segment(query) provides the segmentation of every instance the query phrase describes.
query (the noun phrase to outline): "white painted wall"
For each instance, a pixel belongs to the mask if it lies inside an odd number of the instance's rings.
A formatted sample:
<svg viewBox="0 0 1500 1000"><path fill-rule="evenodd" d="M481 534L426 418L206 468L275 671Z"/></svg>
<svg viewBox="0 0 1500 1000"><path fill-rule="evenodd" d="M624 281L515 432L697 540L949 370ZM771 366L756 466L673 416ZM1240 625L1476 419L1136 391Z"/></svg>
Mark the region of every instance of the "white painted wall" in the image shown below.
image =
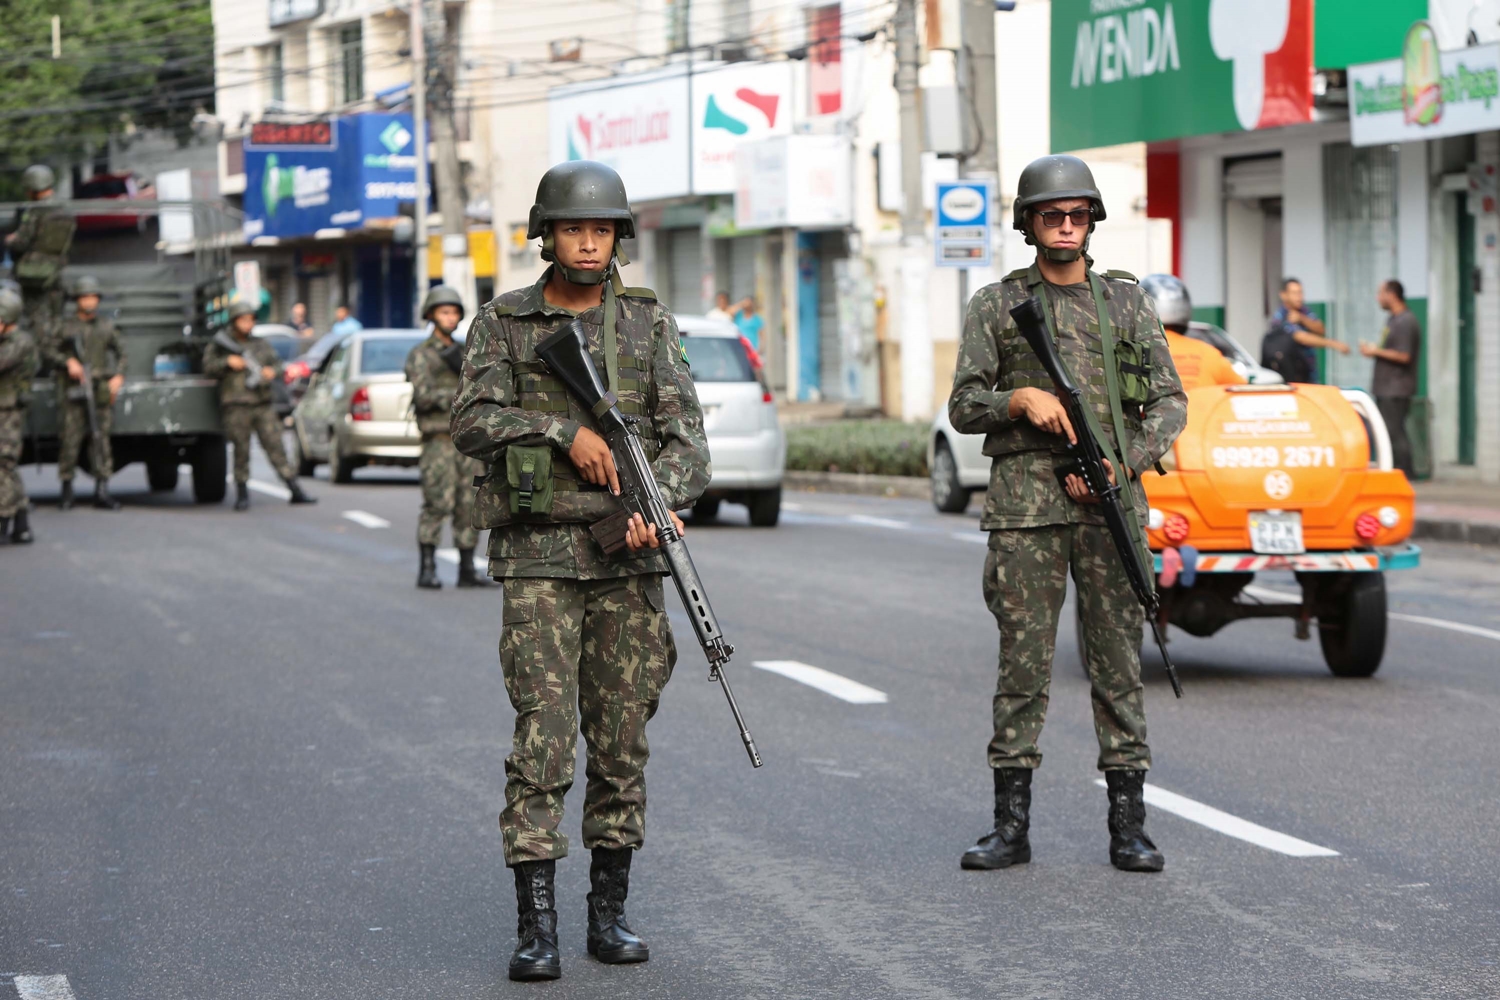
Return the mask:
<svg viewBox="0 0 1500 1000"><path fill-rule="evenodd" d="M1482 276L1482 291L1476 302L1477 333L1476 354L1477 421L1476 436L1476 464L1479 476L1485 482L1500 483L1500 215L1491 212L1476 219L1477 264ZM1500 133L1490 132L1478 136L1476 153L1478 162L1500 170Z"/></svg>
<svg viewBox="0 0 1500 1000"><path fill-rule="evenodd" d="M1183 143L1180 160L1182 228L1181 247L1182 278L1196 308L1223 307L1226 302L1224 255L1225 250L1222 187L1223 162L1221 152L1211 147Z"/></svg>

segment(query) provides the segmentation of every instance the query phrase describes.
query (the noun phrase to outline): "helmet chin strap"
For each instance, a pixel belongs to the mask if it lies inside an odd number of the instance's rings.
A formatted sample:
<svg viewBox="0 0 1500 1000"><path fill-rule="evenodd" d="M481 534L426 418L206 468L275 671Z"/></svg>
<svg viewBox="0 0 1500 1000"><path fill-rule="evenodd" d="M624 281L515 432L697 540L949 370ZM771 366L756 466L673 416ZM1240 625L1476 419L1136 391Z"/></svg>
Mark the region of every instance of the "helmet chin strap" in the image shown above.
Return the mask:
<svg viewBox="0 0 1500 1000"><path fill-rule="evenodd" d="M623 251L616 246L612 252L611 259L606 267L598 271L580 270L567 267L559 262L556 257L554 237L550 231L545 234L542 241L541 256L543 260L554 264L568 282L583 286L593 286L607 282L618 266L630 263Z"/></svg>
<svg viewBox="0 0 1500 1000"><path fill-rule="evenodd" d="M1025 242L1038 248L1038 255L1050 262L1064 264L1072 263L1082 258L1087 259L1092 265L1092 259L1088 257L1088 250L1094 227L1092 223L1081 246L1077 248L1054 248L1043 245L1035 237L1029 226L1025 233Z"/></svg>

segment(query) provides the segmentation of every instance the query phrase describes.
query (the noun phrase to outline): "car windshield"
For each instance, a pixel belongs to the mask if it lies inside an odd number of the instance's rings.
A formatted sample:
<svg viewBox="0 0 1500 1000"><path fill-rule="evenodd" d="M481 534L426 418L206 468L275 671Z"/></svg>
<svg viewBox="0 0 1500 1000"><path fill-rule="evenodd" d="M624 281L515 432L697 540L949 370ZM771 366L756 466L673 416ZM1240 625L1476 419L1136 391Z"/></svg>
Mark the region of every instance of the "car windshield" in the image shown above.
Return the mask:
<svg viewBox="0 0 1500 1000"><path fill-rule="evenodd" d="M690 337L683 338L694 380L698 382L755 382L755 375L743 345L738 338L724 337Z"/></svg>
<svg viewBox="0 0 1500 1000"><path fill-rule="evenodd" d="M299 344L298 339L286 337L268 337L264 338L273 348L280 359L284 361L289 360L296 355Z"/></svg>
<svg viewBox="0 0 1500 1000"><path fill-rule="evenodd" d="M407 337L394 337L365 340L361 348L360 367L362 374L389 374L403 371L406 360L412 349L424 339L420 334Z"/></svg>

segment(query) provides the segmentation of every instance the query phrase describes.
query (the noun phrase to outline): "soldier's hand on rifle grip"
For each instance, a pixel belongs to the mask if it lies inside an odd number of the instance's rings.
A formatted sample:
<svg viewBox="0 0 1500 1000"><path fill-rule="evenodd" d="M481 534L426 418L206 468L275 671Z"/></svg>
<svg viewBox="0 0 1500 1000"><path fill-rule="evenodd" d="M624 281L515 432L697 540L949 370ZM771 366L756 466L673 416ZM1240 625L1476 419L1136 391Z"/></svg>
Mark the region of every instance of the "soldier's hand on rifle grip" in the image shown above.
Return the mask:
<svg viewBox="0 0 1500 1000"><path fill-rule="evenodd" d="M1046 432L1066 435L1070 444L1077 444L1077 438L1066 410L1056 396L1049 392L1033 387L1021 387L1012 393L1009 405L1009 416L1014 419L1024 416L1035 426Z"/></svg>
<svg viewBox="0 0 1500 1000"><path fill-rule="evenodd" d="M226 357L226 363L229 368L236 371L245 370L247 366L244 357L239 355L231 354Z"/></svg>
<svg viewBox="0 0 1500 1000"><path fill-rule="evenodd" d="M569 451L569 460L587 482L597 485L608 485L612 494L619 495L620 491L617 472L609 446L600 435L586 427L580 427Z"/></svg>
<svg viewBox="0 0 1500 1000"><path fill-rule="evenodd" d="M1069 475L1066 481L1065 489L1070 498L1079 503L1088 504L1097 504L1100 500L1090 490L1086 482L1082 477L1075 475ZM1111 484L1117 486L1117 478L1111 463L1106 459L1104 465Z"/></svg>
<svg viewBox="0 0 1500 1000"><path fill-rule="evenodd" d="M116 401L124 383L124 375L116 375L111 377L108 383L110 394L111 406Z"/></svg>
<svg viewBox="0 0 1500 1000"><path fill-rule="evenodd" d="M84 374L84 370L80 361L76 358L69 357L66 362L67 371L69 376L76 381L82 381Z"/></svg>
<svg viewBox="0 0 1500 1000"><path fill-rule="evenodd" d="M641 514L634 514L627 527L626 545L632 552L647 548L660 548L660 542L655 524L647 526ZM675 529L680 537L685 534L685 526L674 510L669 512Z"/></svg>
<svg viewBox="0 0 1500 1000"><path fill-rule="evenodd" d="M275 369L271 366L264 366L261 370L261 376L264 381L271 382L275 377Z"/></svg>

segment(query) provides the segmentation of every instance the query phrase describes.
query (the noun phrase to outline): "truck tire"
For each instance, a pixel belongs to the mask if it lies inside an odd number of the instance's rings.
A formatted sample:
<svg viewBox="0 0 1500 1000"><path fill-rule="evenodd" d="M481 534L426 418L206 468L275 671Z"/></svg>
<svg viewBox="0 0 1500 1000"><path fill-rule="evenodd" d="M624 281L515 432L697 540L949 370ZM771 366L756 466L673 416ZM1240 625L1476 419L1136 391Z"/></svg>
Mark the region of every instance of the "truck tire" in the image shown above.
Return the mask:
<svg viewBox="0 0 1500 1000"><path fill-rule="evenodd" d="M779 486L771 489L755 491L749 495L748 503L750 524L755 527L774 527L778 523L783 489Z"/></svg>
<svg viewBox="0 0 1500 1000"><path fill-rule="evenodd" d="M191 462L194 500L203 504L216 504L222 502L226 494L227 486L226 479L228 470L227 449L224 439L220 437L207 437L200 440L194 450Z"/></svg>
<svg viewBox="0 0 1500 1000"><path fill-rule="evenodd" d="M1319 639L1326 664L1333 674L1340 677L1369 677L1375 674L1382 661L1387 636L1387 605L1383 573L1356 573L1342 594L1331 602L1337 608L1332 614L1319 616Z"/></svg>
<svg viewBox="0 0 1500 1000"><path fill-rule="evenodd" d="M721 499L716 497L699 499L692 507L692 513L694 521L712 521L717 517L721 504Z"/></svg>
<svg viewBox="0 0 1500 1000"><path fill-rule="evenodd" d="M960 484L956 459L945 439L939 438L935 445L930 479L933 504L940 513L962 513L969 506L971 491Z"/></svg>
<svg viewBox="0 0 1500 1000"><path fill-rule="evenodd" d="M163 458L153 459L146 462L146 469L148 484L151 491L159 493L169 493L175 491L179 483L179 465L176 455Z"/></svg>

